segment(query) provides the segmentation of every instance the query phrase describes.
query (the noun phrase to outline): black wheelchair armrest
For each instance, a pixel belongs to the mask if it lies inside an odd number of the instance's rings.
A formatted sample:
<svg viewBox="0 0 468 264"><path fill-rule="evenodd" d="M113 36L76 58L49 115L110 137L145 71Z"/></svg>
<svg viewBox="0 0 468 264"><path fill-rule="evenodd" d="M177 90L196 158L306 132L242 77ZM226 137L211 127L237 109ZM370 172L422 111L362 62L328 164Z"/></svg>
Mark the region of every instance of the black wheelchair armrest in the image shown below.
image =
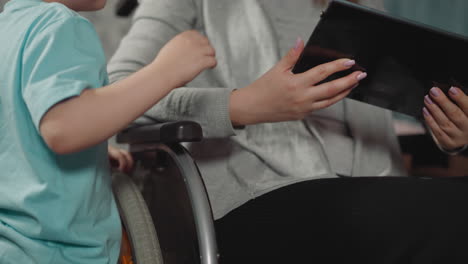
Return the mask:
<svg viewBox="0 0 468 264"><path fill-rule="evenodd" d="M201 127L198 123L191 121L177 121L171 122L141 125L133 125L122 131L117 135L116 139L117 143L131 144L154 143L169 143L192 142L202 141L203 137L203 132Z"/></svg>

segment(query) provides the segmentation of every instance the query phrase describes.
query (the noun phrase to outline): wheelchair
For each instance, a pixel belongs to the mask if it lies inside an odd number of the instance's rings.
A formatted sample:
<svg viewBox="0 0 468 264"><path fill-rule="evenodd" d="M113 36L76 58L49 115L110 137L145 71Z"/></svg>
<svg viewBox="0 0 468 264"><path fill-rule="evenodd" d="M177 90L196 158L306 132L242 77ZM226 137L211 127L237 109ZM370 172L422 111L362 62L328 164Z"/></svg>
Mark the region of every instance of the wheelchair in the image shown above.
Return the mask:
<svg viewBox="0 0 468 264"><path fill-rule="evenodd" d="M131 177L123 174L118 173L113 175L113 188L122 222L130 243L132 255L121 263L148 264L174 264L185 263L218 264L218 254L212 213L205 187L196 163L181 143L199 141L203 138L202 128L198 123L187 121L177 121L179 122L135 124L118 134L116 142L129 144L131 152L136 162L135 171Z"/></svg>
<svg viewBox="0 0 468 264"><path fill-rule="evenodd" d="M118 173L113 176L113 188L119 209L120 215L130 243L132 255L128 263L141 264L175 264L184 263L207 264L217 264L219 256L217 248L213 217L206 190L198 168L188 151L182 146L182 142L194 142L202 140L203 134L201 127L198 123L187 121L160 123L152 121L140 123L136 123L118 134L116 139L117 143L129 144L131 152L136 162L136 170L132 177ZM138 0L119 0L116 5L115 14L121 17L128 17L138 5Z"/></svg>

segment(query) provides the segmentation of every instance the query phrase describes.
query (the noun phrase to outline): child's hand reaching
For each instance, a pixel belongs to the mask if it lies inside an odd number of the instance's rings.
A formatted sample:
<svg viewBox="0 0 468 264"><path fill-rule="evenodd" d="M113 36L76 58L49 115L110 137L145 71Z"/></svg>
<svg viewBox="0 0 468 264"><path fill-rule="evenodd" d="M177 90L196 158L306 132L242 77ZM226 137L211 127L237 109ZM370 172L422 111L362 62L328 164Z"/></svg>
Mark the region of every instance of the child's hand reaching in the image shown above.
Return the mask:
<svg viewBox="0 0 468 264"><path fill-rule="evenodd" d="M125 150L113 147L109 145L108 148L109 159L112 167L122 172L129 173L133 167L134 163L133 159L129 152Z"/></svg>
<svg viewBox="0 0 468 264"><path fill-rule="evenodd" d="M216 66L215 52L207 38L195 31L187 31L176 36L161 50L154 62L127 78L98 89L85 89L80 95L56 104L47 112L41 120L40 127L41 134L49 148L59 154L67 154L79 151L102 142L123 129L130 123L142 115L172 90L189 82L205 69ZM128 163L119 164L119 168L126 168ZM110 150L110 154L119 154ZM122 158L117 161L124 161Z"/></svg>
<svg viewBox="0 0 468 264"><path fill-rule="evenodd" d="M215 58L215 51L206 37L194 30L190 30L179 34L166 44L160 51L153 63L156 64L161 72L161 76L168 77L175 86L176 88L184 85L192 80L204 70L208 68L213 68L216 66L217 62Z"/></svg>

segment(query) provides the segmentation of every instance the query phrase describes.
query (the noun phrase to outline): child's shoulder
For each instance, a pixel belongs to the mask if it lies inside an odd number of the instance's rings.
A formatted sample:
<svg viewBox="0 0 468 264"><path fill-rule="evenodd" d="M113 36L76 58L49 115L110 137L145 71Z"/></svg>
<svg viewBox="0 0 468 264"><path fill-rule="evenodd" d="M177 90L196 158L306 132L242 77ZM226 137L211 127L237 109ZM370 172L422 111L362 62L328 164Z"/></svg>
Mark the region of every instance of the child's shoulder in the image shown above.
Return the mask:
<svg viewBox="0 0 468 264"><path fill-rule="evenodd" d="M36 14L36 20L34 24L36 24L36 28L40 31L46 28L48 28L52 25L58 25L68 23L82 23L91 25L91 23L85 18L80 15L76 12L68 8L64 5L59 3L43 3L34 11Z"/></svg>
<svg viewBox="0 0 468 264"><path fill-rule="evenodd" d="M59 3L48 3L40 1L35 1L26 0L22 1L13 1L13 5L9 5L6 16L2 20L0 16L0 32L5 31L4 36L9 35L21 39L22 43L21 48L25 50L26 55L39 49L44 49L45 46L53 42L60 42L62 47L72 47L90 43L98 45L99 39L92 23L78 13ZM1 30L2 25L2 21L12 28Z"/></svg>

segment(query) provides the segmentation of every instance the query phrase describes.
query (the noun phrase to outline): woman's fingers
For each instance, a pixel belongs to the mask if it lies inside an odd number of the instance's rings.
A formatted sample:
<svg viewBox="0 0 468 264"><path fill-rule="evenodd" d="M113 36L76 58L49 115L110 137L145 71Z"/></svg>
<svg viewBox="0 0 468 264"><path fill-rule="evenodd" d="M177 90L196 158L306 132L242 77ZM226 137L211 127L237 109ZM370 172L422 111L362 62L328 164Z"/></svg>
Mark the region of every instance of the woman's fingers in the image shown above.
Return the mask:
<svg viewBox="0 0 468 264"><path fill-rule="evenodd" d="M459 134L460 130L455 123L450 120L445 113L438 104L433 101L430 96L426 95L424 99L424 103L427 111L429 112L431 117L437 124L437 126L450 136L455 136Z"/></svg>
<svg viewBox="0 0 468 264"><path fill-rule="evenodd" d="M460 88L456 87L451 87L448 94L449 96L468 117L468 97Z"/></svg>
<svg viewBox="0 0 468 264"><path fill-rule="evenodd" d="M325 99L320 101L314 102L311 106L311 107L310 111L314 111L316 110L325 108L330 106L338 102L347 96L357 85L357 83L355 86L347 89L338 94L333 97Z"/></svg>
<svg viewBox="0 0 468 264"><path fill-rule="evenodd" d="M454 103L438 88L435 87L430 90L429 94L425 98L425 104L441 127L443 129L453 130L453 125L460 129L467 127L468 119L465 113L458 105Z"/></svg>
<svg viewBox="0 0 468 264"><path fill-rule="evenodd" d="M428 125L431 130L441 145L448 149L455 148L454 143L450 136L442 129L429 111L425 106L423 109L423 115L427 125Z"/></svg>
<svg viewBox="0 0 468 264"><path fill-rule="evenodd" d="M339 59L334 61L322 64L315 67L303 73L297 75L297 77L301 79L301 83L308 86L313 85L320 82L324 80L331 75L337 72L343 71L351 68L356 63L354 60L346 59Z"/></svg>
<svg viewBox="0 0 468 264"><path fill-rule="evenodd" d="M435 87L430 90L429 95L425 95L424 102L425 106L423 110L424 117L428 125L431 129L439 142L444 148L449 149L457 148L468 143L468 118L467 114L468 110L468 100L465 94L458 88L452 87L449 91L448 96L453 100L450 100L439 88Z"/></svg>
<svg viewBox="0 0 468 264"><path fill-rule="evenodd" d="M309 89L310 97L315 101L320 101L330 99L335 97L345 91L349 89L358 85L359 81L365 78L367 74L359 71L350 74L344 77L328 82L313 87Z"/></svg>
<svg viewBox="0 0 468 264"><path fill-rule="evenodd" d="M265 122L274 122L296 120L301 119L315 110L327 107L337 102L347 96L353 87L357 85L359 81L365 78L367 74L361 71L356 71L348 74L344 77L317 85L316 83L322 81L332 74L344 70L349 70L357 63L353 60L347 59L340 59L317 66L304 73L294 74L290 71L299 56L303 43L302 41L298 41L296 48L291 49L289 53L269 71L250 85L231 94L230 101L230 112L231 120L236 124L253 124Z"/></svg>
<svg viewBox="0 0 468 264"><path fill-rule="evenodd" d="M423 108L423 113L424 119L432 132L441 146L446 149L454 149L459 147L464 144L461 144L457 143L456 138L449 135L445 131L437 122L435 119L426 107Z"/></svg>

